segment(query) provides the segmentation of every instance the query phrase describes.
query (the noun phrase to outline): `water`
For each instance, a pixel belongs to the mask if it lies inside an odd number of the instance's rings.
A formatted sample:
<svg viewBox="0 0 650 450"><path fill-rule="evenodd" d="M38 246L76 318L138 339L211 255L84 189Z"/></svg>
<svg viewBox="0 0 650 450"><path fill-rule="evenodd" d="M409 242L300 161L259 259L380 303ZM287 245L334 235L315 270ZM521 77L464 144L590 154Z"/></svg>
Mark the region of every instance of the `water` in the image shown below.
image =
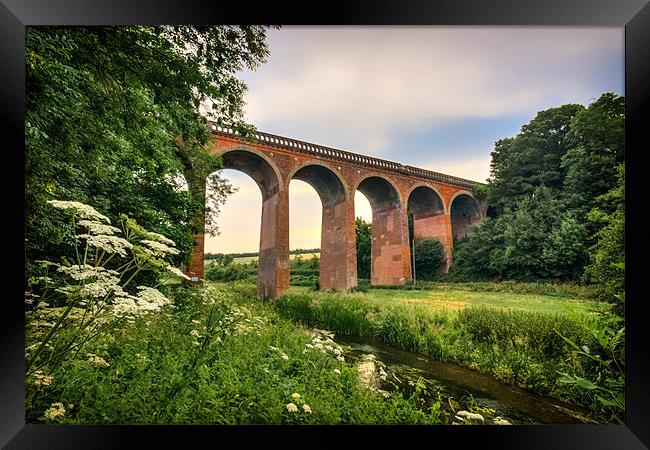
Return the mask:
<svg viewBox="0 0 650 450"><path fill-rule="evenodd" d="M554 424L595 423L587 417L585 411L575 406L556 399L544 397L512 385L503 383L488 375L451 363L432 360L421 354L391 348L374 340L348 336L336 336L336 341L351 348L349 355L352 359L359 358L365 354L374 354L378 361L386 365L386 371L389 375L388 379L397 385L400 390L407 393L413 388L407 382L420 378L426 385L430 402L439 401L441 405L442 417L448 423L453 423L456 411L464 409L482 414L486 419L485 423L491 423L489 419L499 416L514 424ZM386 386L381 388L389 390L391 384L385 382Z"/></svg>

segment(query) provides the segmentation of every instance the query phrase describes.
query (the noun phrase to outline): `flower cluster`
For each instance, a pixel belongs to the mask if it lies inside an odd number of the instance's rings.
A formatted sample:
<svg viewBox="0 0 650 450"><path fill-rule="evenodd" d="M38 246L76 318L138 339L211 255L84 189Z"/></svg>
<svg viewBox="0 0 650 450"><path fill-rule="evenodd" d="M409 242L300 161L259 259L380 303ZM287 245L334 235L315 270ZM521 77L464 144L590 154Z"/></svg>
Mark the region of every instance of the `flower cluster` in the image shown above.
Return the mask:
<svg viewBox="0 0 650 450"><path fill-rule="evenodd" d="M69 285L61 288L57 288L57 291L66 294L77 292L86 297L100 298L112 293L116 295L126 295L119 284L118 272L113 270L106 269L100 266L96 267L88 265L74 265L70 266L58 266L60 267L56 270L69 276L74 280L84 282L80 285Z"/></svg>
<svg viewBox="0 0 650 450"><path fill-rule="evenodd" d="M233 306L218 324L228 328L232 328L235 335L246 335L250 333L253 333L259 336L267 319L261 316L256 316L247 308L243 306ZM228 330L226 330L226 334L230 334Z"/></svg>
<svg viewBox="0 0 650 450"><path fill-rule="evenodd" d="M133 317L156 311L171 303L161 292L154 288L143 286L138 286L139 291L137 295L132 295L125 293L121 293L120 295L116 295L113 306L113 312L117 317L128 316Z"/></svg>
<svg viewBox="0 0 650 450"><path fill-rule="evenodd" d="M303 401L299 393L295 393L291 394L292 402L286 404L287 411L291 413L299 412L299 408L295 403L302 404L302 408L305 413L312 413L310 406Z"/></svg>
<svg viewBox="0 0 650 450"><path fill-rule="evenodd" d="M274 351L278 352L283 360L289 360L289 357L280 349L276 347L272 346L268 347L273 351Z"/></svg>
<svg viewBox="0 0 650 450"><path fill-rule="evenodd" d="M45 411L44 416L46 419L50 420L54 420L56 417L64 415L66 411L62 403L61 402L57 402L52 404L50 408Z"/></svg>
<svg viewBox="0 0 650 450"><path fill-rule="evenodd" d="M191 277L190 277L184 273L179 269L170 265L169 264L166 268L167 271L181 278L185 279L189 281L191 280Z"/></svg>
<svg viewBox="0 0 650 450"><path fill-rule="evenodd" d="M313 329L313 333L311 333L313 337L312 342L305 345L306 348L304 352L311 350L319 350L323 353L331 353L336 356L337 360L344 362L345 360L344 356L342 355L343 351L341 347L337 343L332 340L334 333L325 330Z"/></svg>
<svg viewBox="0 0 650 450"><path fill-rule="evenodd" d="M152 256L157 257L164 257L171 254L178 254L179 250L161 242L144 239L139 242L145 245L144 250Z"/></svg>
<svg viewBox="0 0 650 450"><path fill-rule="evenodd" d="M111 365L106 360L94 354L90 353L89 352L86 356L88 357L87 361L91 362L94 365L100 367L108 367Z"/></svg>
<svg viewBox="0 0 650 450"><path fill-rule="evenodd" d="M37 370L33 375L35 378L34 384L38 386L46 386L51 384L53 379L53 375L44 375L41 370Z"/></svg>
<svg viewBox="0 0 650 450"><path fill-rule="evenodd" d="M71 210L78 215L83 219L95 221L102 221L110 224L110 220L105 216L100 213L90 206L79 202L71 201L49 200L51 201L46 202L50 204L55 208L65 210Z"/></svg>
<svg viewBox="0 0 650 450"><path fill-rule="evenodd" d="M76 237L85 239L88 245L99 249L109 253L116 253L122 256L127 256L127 249L132 249L133 245L125 239L117 236L100 234L96 235L86 234L81 234Z"/></svg>

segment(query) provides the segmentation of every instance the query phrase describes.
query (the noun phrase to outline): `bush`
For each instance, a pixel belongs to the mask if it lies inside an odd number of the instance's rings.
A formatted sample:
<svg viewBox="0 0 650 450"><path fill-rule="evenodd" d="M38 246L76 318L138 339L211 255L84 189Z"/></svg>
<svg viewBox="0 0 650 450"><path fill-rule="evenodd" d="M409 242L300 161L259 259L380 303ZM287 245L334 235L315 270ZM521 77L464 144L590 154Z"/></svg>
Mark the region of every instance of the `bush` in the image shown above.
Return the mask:
<svg viewBox="0 0 650 450"><path fill-rule="evenodd" d="M423 239L415 243L415 271L416 279L426 279L430 280L436 277L445 261L445 253L443 244L437 239Z"/></svg>
<svg viewBox="0 0 650 450"><path fill-rule="evenodd" d="M225 281L248 280L253 276L250 271L250 270L238 264L230 264L226 266L221 266L214 264L209 267L205 274L205 279L212 281Z"/></svg>
<svg viewBox="0 0 650 450"><path fill-rule="evenodd" d="M571 347L558 333L582 345L590 344L591 340L583 323L562 315L510 310L506 311L482 307L462 309L458 315L458 322L475 342L486 342L509 348L529 349L551 358L563 356L570 351Z"/></svg>

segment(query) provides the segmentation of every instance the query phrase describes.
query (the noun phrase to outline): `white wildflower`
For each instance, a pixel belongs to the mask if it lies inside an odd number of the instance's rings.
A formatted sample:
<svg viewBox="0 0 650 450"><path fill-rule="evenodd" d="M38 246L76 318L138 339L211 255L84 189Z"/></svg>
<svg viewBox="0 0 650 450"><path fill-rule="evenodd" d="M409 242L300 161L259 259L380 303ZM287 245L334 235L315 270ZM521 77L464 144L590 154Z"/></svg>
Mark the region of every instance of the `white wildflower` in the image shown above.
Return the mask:
<svg viewBox="0 0 650 450"><path fill-rule="evenodd" d="M52 404L50 408L45 411L44 415L46 419L52 420L59 416L63 416L65 413L65 409L62 403L61 402L57 402Z"/></svg>
<svg viewBox="0 0 650 450"><path fill-rule="evenodd" d="M176 246L175 242L172 240L168 238L163 235L153 232L147 231L146 236L155 241L172 246Z"/></svg>
<svg viewBox="0 0 650 450"><path fill-rule="evenodd" d="M293 393L291 396L294 401L296 401L300 399L301 397L302 396L298 393Z"/></svg>
<svg viewBox="0 0 650 450"><path fill-rule="evenodd" d="M112 276L119 275L119 272L113 270L109 270L102 267L97 267L85 264L87 265L80 265L62 266L57 269L58 272L65 273L75 280L80 281L95 278L99 280L108 280Z"/></svg>
<svg viewBox="0 0 650 450"><path fill-rule="evenodd" d="M310 413L311 415L312 411L308 404L303 404L302 409L303 407L304 412L309 413Z"/></svg>
<svg viewBox="0 0 650 450"><path fill-rule="evenodd" d="M345 360L346 359L342 356L337 356L337 360L344 362Z"/></svg>
<svg viewBox="0 0 650 450"><path fill-rule="evenodd" d="M290 360L289 359L288 355L287 355L283 353L282 356L281 354L282 359L286 360Z"/></svg>
<svg viewBox="0 0 650 450"><path fill-rule="evenodd" d="M290 403L286 405L286 407L288 411L289 412L294 413L292 412L297 412L298 410L297 406L293 403Z"/></svg>
<svg viewBox="0 0 650 450"><path fill-rule="evenodd" d="M39 370L38 370L33 374L36 379L33 384L40 386L45 385L45 386L50 385L53 379L53 376L49 375L45 375Z"/></svg>
<svg viewBox="0 0 650 450"><path fill-rule="evenodd" d="M73 210L77 214L83 219L96 220L100 220L105 222L110 223L110 220L105 216L101 214L92 207L88 205L79 202L71 201L67 201L51 200L46 203L50 203L53 207L64 210Z"/></svg>
<svg viewBox="0 0 650 450"><path fill-rule="evenodd" d="M342 374L340 373L342 372L338 369L334 369L333 372L338 375Z"/></svg>
<svg viewBox="0 0 650 450"><path fill-rule="evenodd" d="M100 357L94 354L90 353L89 352L86 356L88 357L87 361L91 362L92 364L97 366L100 367L109 367L110 365L107 361Z"/></svg>
<svg viewBox="0 0 650 450"><path fill-rule="evenodd" d="M192 331L191 329L190 336L195 337L200 337L200 335L198 331L193 329Z"/></svg>
<svg viewBox="0 0 650 450"><path fill-rule="evenodd" d="M157 256L165 256L169 254L178 254L180 250L178 250L160 242L148 240L142 240L139 242L143 244Z"/></svg>
<svg viewBox="0 0 650 450"><path fill-rule="evenodd" d="M115 233L121 233L121 230L119 228L109 225L104 224L100 222L88 220L81 220L78 224L82 226L87 228L89 233L95 235L112 235Z"/></svg>
<svg viewBox="0 0 650 450"><path fill-rule="evenodd" d="M166 270L175 275L179 277L183 278L187 280L191 280L191 277L190 277L184 273L179 269L169 265L166 268Z"/></svg>
<svg viewBox="0 0 650 450"><path fill-rule="evenodd" d="M167 305L172 302L155 288L143 286L138 286L140 292L135 296L124 293L124 294L115 297L113 309L114 314L119 317L124 316L132 316L145 314L145 313L159 310L163 306Z"/></svg>
<svg viewBox="0 0 650 450"><path fill-rule="evenodd" d="M138 286L137 289L141 291L137 295L139 300L138 302L143 309L153 311L157 310L163 306L172 302L164 296L161 292L154 288L145 286Z"/></svg>
<svg viewBox="0 0 650 450"><path fill-rule="evenodd" d="M125 239L120 237L109 235L100 235L80 234L78 237L86 240L89 246L98 248L109 253L116 253L122 256L127 256L126 249L130 249L134 246Z"/></svg>

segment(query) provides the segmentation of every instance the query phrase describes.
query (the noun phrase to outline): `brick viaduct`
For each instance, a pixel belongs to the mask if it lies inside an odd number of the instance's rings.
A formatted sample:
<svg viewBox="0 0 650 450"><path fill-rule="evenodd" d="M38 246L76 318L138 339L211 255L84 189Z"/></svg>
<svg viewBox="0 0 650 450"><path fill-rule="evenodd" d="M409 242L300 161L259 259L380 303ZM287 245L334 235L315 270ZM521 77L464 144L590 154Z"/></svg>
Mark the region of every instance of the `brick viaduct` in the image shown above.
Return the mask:
<svg viewBox="0 0 650 450"><path fill-rule="evenodd" d="M247 173L258 185L263 196L257 286L258 297L274 298L289 288L289 184L292 179L302 180L314 187L322 202L321 248L320 261L320 289L345 291L357 285L357 269L354 197L358 189L368 198L372 211L371 285L402 285L412 280L407 207L413 210L415 240L431 237L439 239L444 245L446 256L446 270L451 266L453 237L466 234L469 225L485 216L487 205L479 203L472 194L473 181L410 166L257 131L255 142L245 141L233 130L209 123L213 137L208 145L211 152L222 156L224 167ZM195 236L196 246L186 273L192 277L202 278L204 273L204 238L203 234Z"/></svg>

